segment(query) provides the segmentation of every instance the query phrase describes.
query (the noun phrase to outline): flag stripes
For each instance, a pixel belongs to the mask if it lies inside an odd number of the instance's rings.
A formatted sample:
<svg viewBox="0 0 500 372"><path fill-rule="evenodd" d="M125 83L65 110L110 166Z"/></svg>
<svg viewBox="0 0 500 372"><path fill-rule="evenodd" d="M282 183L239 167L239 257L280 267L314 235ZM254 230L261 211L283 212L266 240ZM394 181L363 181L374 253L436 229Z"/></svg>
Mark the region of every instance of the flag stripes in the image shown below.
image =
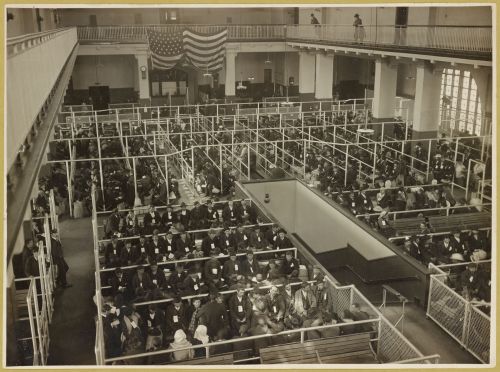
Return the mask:
<svg viewBox="0 0 500 372"><path fill-rule="evenodd" d="M184 60L200 70L214 72L219 70L223 67L224 61L226 44L228 31L225 29L209 34L202 34L188 29L176 28L170 28L167 30L163 29L151 29L147 30L149 48L152 62L154 68L163 69L171 69L182 60Z"/></svg>

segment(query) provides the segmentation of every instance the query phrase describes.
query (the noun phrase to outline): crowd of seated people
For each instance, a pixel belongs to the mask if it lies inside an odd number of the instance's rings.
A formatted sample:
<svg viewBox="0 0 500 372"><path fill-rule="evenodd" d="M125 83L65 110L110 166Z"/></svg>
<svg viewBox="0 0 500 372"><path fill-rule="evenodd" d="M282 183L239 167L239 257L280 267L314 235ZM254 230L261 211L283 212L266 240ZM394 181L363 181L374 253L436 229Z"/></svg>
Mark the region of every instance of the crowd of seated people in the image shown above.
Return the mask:
<svg viewBox="0 0 500 372"><path fill-rule="evenodd" d="M192 230L201 229L207 229L211 227L221 227L226 224L234 226L238 223L253 224L257 224L257 210L249 200L233 200L230 198L224 201L207 199L202 205L197 200L189 210L184 202L174 212L174 206L170 204L166 206L165 210L161 215L155 206L150 205L148 212L144 214L142 223L139 223L138 217L133 209L126 211L120 213L118 209L114 209L107 219L105 226L105 234L108 238L114 235L121 236L136 236L140 234L151 234L155 230L164 233L181 224L184 229Z"/></svg>
<svg viewBox="0 0 500 372"><path fill-rule="evenodd" d="M420 261L427 266L430 262L436 265L460 262L465 262L485 260L491 257L491 237L488 237L485 231L475 229L468 232L462 232L459 230L455 230L450 234L439 235L435 236L429 235L431 231L427 228L427 233L425 232L404 238L402 249L407 254Z"/></svg>
<svg viewBox="0 0 500 372"><path fill-rule="evenodd" d="M208 296L193 297L190 301L181 299L185 292L180 291L167 303L158 303L138 305L128 302L126 296L119 294L105 300L102 315L106 354L107 358L132 355L144 352L165 349L173 350L167 357L168 362L177 362L206 356L204 347L188 350L176 350L196 345L201 345L219 341L232 340L239 341L235 343L211 346L209 351L211 356L241 350L250 350L252 356L257 354L260 349L271 345L300 341L300 334L280 334L280 332L299 328L350 322L369 319L370 315L357 304L339 314L333 312L332 295L319 270L315 269L311 275L310 281L301 281L283 276L268 281L269 286L265 287L242 276L230 287L231 291L225 296L217 289L210 290ZM304 339L313 339L362 332L372 331L372 325L364 324L307 331ZM135 358L128 362L136 364L155 364L155 357ZM270 337L253 340L245 340L245 336L257 336L270 334ZM118 272L116 282L121 281L122 287L127 285L122 273ZM197 276L189 272L186 277Z"/></svg>

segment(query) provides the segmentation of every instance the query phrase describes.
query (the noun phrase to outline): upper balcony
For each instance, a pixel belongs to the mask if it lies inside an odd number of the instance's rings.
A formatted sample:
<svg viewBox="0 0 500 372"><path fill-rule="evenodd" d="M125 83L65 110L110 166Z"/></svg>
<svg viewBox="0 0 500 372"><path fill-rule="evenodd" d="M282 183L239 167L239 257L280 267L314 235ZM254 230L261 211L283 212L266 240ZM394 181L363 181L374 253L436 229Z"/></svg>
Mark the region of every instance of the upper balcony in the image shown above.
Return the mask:
<svg viewBox="0 0 500 372"><path fill-rule="evenodd" d="M290 41L329 45L348 46L364 49L371 49L423 54L447 56L485 60L492 60L492 27L484 26L410 26L401 27L393 26L364 26L364 37L361 43L354 38L355 28L351 25L204 25L188 24L190 25L133 25L111 26L78 26L78 38L81 43L110 42L127 43L143 43L147 41L147 29L151 28L172 31L187 28L202 33L210 33L228 28L228 42Z"/></svg>

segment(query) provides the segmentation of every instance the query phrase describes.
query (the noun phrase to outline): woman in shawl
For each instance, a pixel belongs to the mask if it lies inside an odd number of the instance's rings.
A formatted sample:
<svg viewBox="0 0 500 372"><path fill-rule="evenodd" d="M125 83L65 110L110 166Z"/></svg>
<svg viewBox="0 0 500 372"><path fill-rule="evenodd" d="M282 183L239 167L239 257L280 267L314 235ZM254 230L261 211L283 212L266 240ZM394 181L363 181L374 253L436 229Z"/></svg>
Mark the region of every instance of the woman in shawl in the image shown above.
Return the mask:
<svg viewBox="0 0 500 372"><path fill-rule="evenodd" d="M169 349L180 349L185 348L193 346L187 339L185 332L181 329L180 329L175 332L174 337L174 341L170 344ZM183 350L175 351L171 353L172 357L172 361L182 361L192 359L194 354L192 348L187 350Z"/></svg>
<svg viewBox="0 0 500 372"><path fill-rule="evenodd" d="M122 346L124 355L131 355L141 353L145 351L145 347L144 338L142 334L139 322L141 320L139 315L130 307L125 307L124 312L122 323ZM131 359L127 361L131 364L141 364L141 359Z"/></svg>
<svg viewBox="0 0 500 372"><path fill-rule="evenodd" d="M198 325L198 327L196 328L192 342L193 345L202 345L206 344L210 342L209 336L207 334L207 327L204 325ZM205 357L206 353L206 352L205 348L201 348L201 347L194 350L194 357L196 358L200 358Z"/></svg>

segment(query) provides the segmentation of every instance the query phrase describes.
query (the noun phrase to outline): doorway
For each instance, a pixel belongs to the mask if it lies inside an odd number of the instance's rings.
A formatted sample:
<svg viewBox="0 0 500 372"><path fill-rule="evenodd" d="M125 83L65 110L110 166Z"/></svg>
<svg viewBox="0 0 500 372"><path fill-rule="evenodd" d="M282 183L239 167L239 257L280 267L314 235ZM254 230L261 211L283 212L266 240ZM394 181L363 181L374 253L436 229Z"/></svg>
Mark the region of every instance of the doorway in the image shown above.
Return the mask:
<svg viewBox="0 0 500 372"><path fill-rule="evenodd" d="M406 45L406 32L408 24L408 7L396 7L395 26L396 27L395 34L395 45Z"/></svg>
<svg viewBox="0 0 500 372"><path fill-rule="evenodd" d="M96 15L89 15L89 26L94 27L98 26L97 25L97 19Z"/></svg>
<svg viewBox="0 0 500 372"><path fill-rule="evenodd" d="M91 100L94 110L102 110L107 109L110 101L110 95L109 86L89 86L89 96Z"/></svg>

